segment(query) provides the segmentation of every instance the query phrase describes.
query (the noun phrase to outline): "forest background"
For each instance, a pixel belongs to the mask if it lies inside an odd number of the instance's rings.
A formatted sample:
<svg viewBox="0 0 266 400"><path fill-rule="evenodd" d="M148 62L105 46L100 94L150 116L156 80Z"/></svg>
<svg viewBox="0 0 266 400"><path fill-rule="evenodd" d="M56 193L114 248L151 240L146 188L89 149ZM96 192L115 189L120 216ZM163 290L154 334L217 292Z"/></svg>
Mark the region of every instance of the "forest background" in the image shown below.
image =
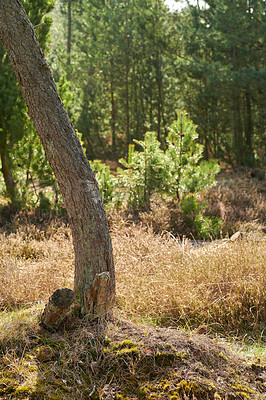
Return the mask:
<svg viewBox="0 0 266 400"><path fill-rule="evenodd" d="M266 144L265 135L266 83L265 60L265 12L262 0L206 2L189 3L184 7L172 12L162 0L132 1L73 1L34 0L23 1L54 74L62 100L83 143L88 159L115 160L127 156L128 146L135 140L143 140L146 131L155 131L162 150L166 148L168 128L175 119L177 110L185 110L196 126L205 161L214 158L228 165L262 168L265 164ZM0 81L0 128L1 132L0 149L2 165L2 190L8 194L13 203L40 202L44 195L42 188L53 185L56 202L58 198L58 189L36 133L26 114L26 107L21 97L5 52L1 46Z"/></svg>

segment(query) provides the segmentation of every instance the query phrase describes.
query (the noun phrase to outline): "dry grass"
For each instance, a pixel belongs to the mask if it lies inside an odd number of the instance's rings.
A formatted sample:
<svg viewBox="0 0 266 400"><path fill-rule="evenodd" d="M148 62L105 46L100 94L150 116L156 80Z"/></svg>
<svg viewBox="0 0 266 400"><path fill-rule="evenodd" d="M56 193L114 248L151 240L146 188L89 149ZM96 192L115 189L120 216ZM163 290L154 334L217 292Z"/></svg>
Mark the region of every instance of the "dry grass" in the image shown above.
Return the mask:
<svg viewBox="0 0 266 400"><path fill-rule="evenodd" d="M209 215L217 216L221 218L224 225L223 230L226 234L227 230L230 234L241 227L243 223L251 223L255 221L259 225L266 225L266 187L265 180L260 181L250 178L247 173L243 172L233 173L233 170L226 170L218 175L218 185L205 193L203 200L208 204L206 212Z"/></svg>
<svg viewBox="0 0 266 400"><path fill-rule="evenodd" d="M232 332L237 333L244 330L251 332L259 330L266 319L265 309L266 303L265 289L266 285L266 257L265 234L257 235L248 234L240 242L220 241L204 244L200 247L188 241L181 242L168 234L156 236L150 228L126 224L121 219L118 225L112 227L112 235L116 268L117 290L117 305L127 317L149 321L170 326L179 326L206 331ZM43 230L27 225L19 228L16 233L0 235L0 304L4 307L11 307L45 301L59 287L73 287L74 258L69 227L63 226L59 227L50 225Z"/></svg>
<svg viewBox="0 0 266 400"><path fill-rule="evenodd" d="M2 354L0 361L0 399L33 400L89 399L98 400L134 400L138 399L149 400L245 400L249 399L262 400L265 387L263 381L265 374L265 367L258 362L248 365L225 347L203 335L187 334L178 330L154 328L139 325L114 318L94 326L85 321L76 321L75 329L51 333L43 330L38 324L39 308L34 307L30 309L0 314L0 350ZM12 326L12 332L8 331L7 326Z"/></svg>
<svg viewBox="0 0 266 400"><path fill-rule="evenodd" d="M74 259L70 229L65 223L49 220L41 222L24 214L20 220L15 218L2 228L0 235L0 399L33 400L86 399L105 400L232 400L263 399L265 391L265 368L262 364L266 359L264 330L266 318L266 252L263 213L265 202L258 190L252 195L249 191L246 205L230 226L239 227L245 232L241 240L233 242L228 240L200 243L177 239L168 233L171 214L166 206L154 205L154 215L141 214L142 223L136 225L123 219L121 215L112 215L112 236L116 268L117 300L114 317L104 324L89 325L87 321L73 320L59 332L51 333L43 330L39 325L39 316L48 297L59 287L73 287ZM229 222L242 198L224 187L223 192L236 197L224 221ZM251 355L252 363L244 361L228 350L228 338L232 334L236 339L231 348L246 357ZM205 333L222 333L226 344L222 345L208 338ZM229 199L223 194L219 201L226 205ZM209 205L214 210L213 193ZM186 328L187 332L179 331L178 327ZM244 209L248 218L241 217ZM246 336L253 341L247 345ZM254 211L251 204L258 208Z"/></svg>
<svg viewBox="0 0 266 400"><path fill-rule="evenodd" d="M59 227L51 225L44 231L32 225L21 225L15 233L8 234L4 233L0 233L0 305L7 307L11 307L21 305L31 304L37 301L46 301L50 294L59 287L69 286L73 286L73 271L74 257L71 238L70 229L63 225Z"/></svg>
<svg viewBox="0 0 266 400"><path fill-rule="evenodd" d="M266 247L264 238L250 237L235 243L225 241L210 243L198 248L189 242L180 242L170 236L154 236L153 232L143 228L133 226L123 229L119 229L113 236L116 263L117 279L117 303L129 317L149 319L168 325L180 325L195 328L228 332L233 331L256 329L266 320L266 262Z"/></svg>

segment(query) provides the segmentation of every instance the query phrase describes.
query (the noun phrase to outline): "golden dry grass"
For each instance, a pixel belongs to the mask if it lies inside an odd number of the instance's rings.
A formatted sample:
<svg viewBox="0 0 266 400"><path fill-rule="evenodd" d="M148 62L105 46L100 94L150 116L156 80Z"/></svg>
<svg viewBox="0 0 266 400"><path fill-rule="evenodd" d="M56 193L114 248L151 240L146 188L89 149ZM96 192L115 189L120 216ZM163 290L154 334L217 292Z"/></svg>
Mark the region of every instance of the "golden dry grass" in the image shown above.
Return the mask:
<svg viewBox="0 0 266 400"><path fill-rule="evenodd" d="M59 228L52 225L45 231L39 229L32 225L21 225L15 233L8 234L4 233L0 233L0 305L8 306L32 304L37 301L46 301L50 294L59 287L69 286L73 286L73 273L74 257L71 238L70 229L63 226Z"/></svg>
<svg viewBox="0 0 266 400"><path fill-rule="evenodd" d="M235 331L243 329L257 329L266 319L266 262L266 248L264 239L252 236L235 243L229 241L213 242L198 248L189 242L181 242L170 236L154 236L153 232L143 228L132 226L113 234L113 240L115 252L117 278L117 304L123 309L126 314L136 318L142 317L170 325L179 325L210 330L229 331Z"/></svg>
<svg viewBox="0 0 266 400"><path fill-rule="evenodd" d="M146 400L232 400L263 399L265 391L265 367L263 363L266 359L264 331L266 318L266 252L263 213L265 202L257 191L254 196L249 191L246 203L237 195L225 219L228 223L238 204L244 206L233 224L245 232L241 240L233 242L228 240L200 243L177 239L167 232L169 228L169 211L166 206L156 205L154 215L145 214L141 215L142 223L136 225L123 219L122 215L113 215L111 224L116 270L117 296L114 317L103 324L93 326L84 321L74 319L59 332L49 333L39 326L39 316L48 297L59 287L73 287L74 259L70 228L62 222L50 221L33 224L32 219L24 215L20 222L16 218L9 228L3 227L0 236L0 399L31 400L91 399L96 400ZM224 345L197 333L212 333L221 332L225 338ZM231 348L245 355L245 361L228 350L228 335L235 337L235 344ZM229 201L223 193L219 209ZM252 210L252 201L258 206L258 210ZM177 327L185 327L188 332L180 331ZM47 359L39 356L48 353ZM254 345L245 339L247 335ZM243 218L246 209L248 218Z"/></svg>
<svg viewBox="0 0 266 400"><path fill-rule="evenodd" d="M239 242L221 241L206 243L199 247L188 241L181 242L169 234L155 235L150 228L126 224L121 220L112 229L112 236L116 269L117 291L117 306L127 317L166 325L186 327L190 329L198 329L203 331L238 332L242 330L255 331L261 328L265 318L266 256L265 235L253 235L249 233ZM58 287L73 287L74 261L70 229L64 225L60 227L50 225L46 230L27 225L19 227L16 233L0 234L0 303L3 307L24 305L45 301Z"/></svg>

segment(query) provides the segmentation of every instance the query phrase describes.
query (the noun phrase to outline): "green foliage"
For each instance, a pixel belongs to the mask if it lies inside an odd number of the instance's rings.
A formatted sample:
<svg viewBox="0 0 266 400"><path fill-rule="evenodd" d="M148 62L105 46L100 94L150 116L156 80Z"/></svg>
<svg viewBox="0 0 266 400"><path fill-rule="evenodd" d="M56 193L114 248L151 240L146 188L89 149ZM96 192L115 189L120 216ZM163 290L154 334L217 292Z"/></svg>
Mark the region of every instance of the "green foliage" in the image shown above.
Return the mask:
<svg viewBox="0 0 266 400"><path fill-rule="evenodd" d="M169 134L167 138L167 148L164 152L161 148L154 132L146 132L144 141L135 141L140 147L142 151L136 151L134 145L129 145L128 160L120 159L120 162L127 170L119 170L119 181L126 190L127 196L127 202L129 207L141 208L149 205L151 195L156 192L181 200L192 193L198 193L205 189L209 188L215 184L215 176L219 171L219 167L216 161L200 161L203 155L203 146L196 142L198 136L195 125L188 118L185 113L179 112L177 118L170 127Z"/></svg>
<svg viewBox="0 0 266 400"><path fill-rule="evenodd" d="M118 169L118 183L124 192L126 201L129 208L140 210L149 209L151 196L155 192L159 193L163 196L167 196L180 202L180 207L186 224L195 236L207 239L217 235L221 226L221 220L203 216L203 212L206 205L204 204L199 205L197 199L196 194L215 185L215 176L219 171L218 163L214 160L208 161L201 161L203 154L203 146L197 143L198 136L195 125L193 123L184 112L179 112L176 119L171 125L167 139L167 147L165 151L160 148L160 144L154 132L146 132L144 141L134 141L142 149L139 151L135 150L135 145L130 145L128 152L128 160L120 159L120 163L125 167L125 170Z"/></svg>
<svg viewBox="0 0 266 400"><path fill-rule="evenodd" d="M94 160L91 164L92 169L95 171L95 176L97 180L104 204L106 204L110 203L113 199L115 195L115 177L111 174L110 169L110 167L103 163L99 160Z"/></svg>
<svg viewBox="0 0 266 400"><path fill-rule="evenodd" d="M263 50L265 46L265 8L263 0L257 0L246 2L239 0L222 0L218 2L206 1L207 7L197 4L189 6L183 16L180 25L185 61L179 60L179 69L186 83L182 88L182 98L193 120L198 124L201 141L204 145L205 157L216 157L223 158L228 162L252 166L256 162L265 163L265 122L265 98L264 94L266 85L265 54Z"/></svg>
<svg viewBox="0 0 266 400"><path fill-rule="evenodd" d="M219 171L219 166L215 160L198 162L203 158L203 146L197 142L198 136L196 131L196 127L183 111L177 114L177 118L171 125L167 139L166 161L168 170L167 182L166 183L167 193L174 197L176 196L179 201L191 193L198 193L205 189L209 188L215 184L215 176Z"/></svg>
<svg viewBox="0 0 266 400"><path fill-rule="evenodd" d="M126 200L129 207L138 209L149 208L151 195L156 191L161 192L163 183L167 177L167 171L165 167L165 154L160 148L160 144L154 132L146 132L144 141L133 140L143 151L135 151L135 145L129 145L128 155L128 159L126 162L123 158L118 161L127 169L125 170L119 169L119 183L125 191Z"/></svg>
<svg viewBox="0 0 266 400"><path fill-rule="evenodd" d="M33 145L36 135L32 124L30 123L26 113L26 107L19 90L14 74L3 47L0 43L0 151L2 164L2 170L4 177L6 192L14 205L22 204L29 193L28 188L30 168L33 166L33 153L44 154L43 150ZM36 30L37 36L44 51L47 50L47 40L52 19L44 14L50 12L54 4L54 0L24 0L23 4L33 25L37 25L43 22L45 23ZM38 170L37 174L41 171L43 164L47 165L47 160L42 163L39 159L36 163ZM5 171L4 173L3 164L5 164Z"/></svg>
<svg viewBox="0 0 266 400"><path fill-rule="evenodd" d="M219 235L222 224L222 220L218 217L214 218L210 218L209 216L204 216L203 214L206 204L204 203L199 204L197 200L196 196L192 194L180 201L180 205L184 219L185 224L187 229L189 228L191 236L194 236L195 238L208 240L216 237Z"/></svg>

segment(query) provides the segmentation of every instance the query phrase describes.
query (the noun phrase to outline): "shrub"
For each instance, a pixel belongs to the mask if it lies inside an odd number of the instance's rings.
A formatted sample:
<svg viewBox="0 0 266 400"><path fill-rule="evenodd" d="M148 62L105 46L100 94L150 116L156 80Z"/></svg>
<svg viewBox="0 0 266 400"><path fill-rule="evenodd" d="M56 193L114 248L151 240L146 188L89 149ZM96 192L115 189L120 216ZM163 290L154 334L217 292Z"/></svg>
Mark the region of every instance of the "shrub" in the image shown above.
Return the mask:
<svg viewBox="0 0 266 400"><path fill-rule="evenodd" d="M142 151L135 150L135 145L129 145L128 160L120 159L120 163L127 169L119 169L118 184L122 187L128 208L140 210L150 209L151 196L156 192L166 197L178 200L185 224L190 228L194 236L206 239L217 235L222 221L218 218L212 219L202 214L206 203L198 204L196 194L216 184L215 176L219 171L219 166L215 160L207 161L200 161L203 154L203 146L197 143L198 136L195 125L187 117L185 113L180 112L171 126L166 141L167 147L164 152L160 147L160 142L156 139L156 132L146 132L144 141L135 141Z"/></svg>
<svg viewBox="0 0 266 400"><path fill-rule="evenodd" d="M127 204L129 208L140 209L145 209L150 207L150 199L152 194L156 191L161 192L168 174L165 163L165 154L160 148L160 144L156 137L156 132L147 132L143 141L134 140L134 142L140 146L143 151L136 151L134 144L129 145L128 156L128 160L121 158L119 161L127 170L118 169L119 178L118 179L118 183L123 189Z"/></svg>
<svg viewBox="0 0 266 400"><path fill-rule="evenodd" d="M112 201L115 195L115 188L116 186L115 181L115 177L111 174L109 166L103 163L99 160L94 160L91 164L92 169L95 171L95 176L97 180L101 194L103 199L103 203L106 205Z"/></svg>
<svg viewBox="0 0 266 400"><path fill-rule="evenodd" d="M203 146L195 141L198 139L198 135L196 131L196 127L191 120L189 120L185 113L181 112L177 114L177 118L170 127L168 136L167 137L167 149L165 153L166 159L165 161L168 172L167 180L165 183L167 189L167 193L179 200L183 199L191 194L198 193L216 184L215 176L219 171L218 163L214 160L208 161L200 161L203 155Z"/></svg>

